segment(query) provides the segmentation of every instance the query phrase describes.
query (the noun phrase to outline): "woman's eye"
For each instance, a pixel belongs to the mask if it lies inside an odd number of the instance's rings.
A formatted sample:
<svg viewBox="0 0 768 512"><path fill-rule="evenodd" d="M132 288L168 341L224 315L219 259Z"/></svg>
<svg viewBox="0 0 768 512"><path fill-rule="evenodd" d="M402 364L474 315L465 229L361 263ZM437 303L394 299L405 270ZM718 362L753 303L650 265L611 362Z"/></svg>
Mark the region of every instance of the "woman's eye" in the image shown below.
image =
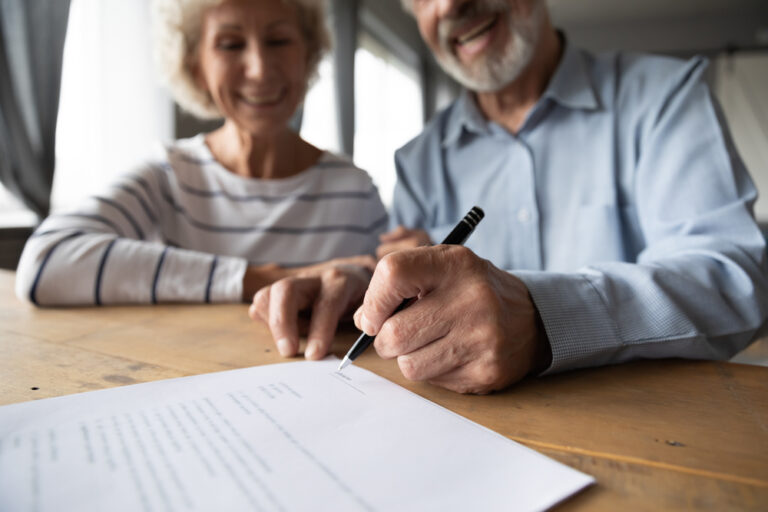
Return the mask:
<svg viewBox="0 0 768 512"><path fill-rule="evenodd" d="M284 46L288 45L292 43L292 40L289 38L275 38L267 40L267 45L275 47Z"/></svg>
<svg viewBox="0 0 768 512"><path fill-rule="evenodd" d="M240 49L244 47L244 43L242 41L232 40L221 40L216 43L216 48L222 50L235 50Z"/></svg>

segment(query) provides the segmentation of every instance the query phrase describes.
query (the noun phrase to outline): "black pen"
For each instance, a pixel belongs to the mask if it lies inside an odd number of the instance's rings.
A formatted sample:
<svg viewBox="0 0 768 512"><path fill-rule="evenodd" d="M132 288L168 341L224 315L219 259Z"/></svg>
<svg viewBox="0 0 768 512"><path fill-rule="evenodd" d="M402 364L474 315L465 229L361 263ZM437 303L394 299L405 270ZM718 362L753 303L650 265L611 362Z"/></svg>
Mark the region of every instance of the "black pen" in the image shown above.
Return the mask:
<svg viewBox="0 0 768 512"><path fill-rule="evenodd" d="M475 205L467 214L454 228L441 244L458 245L462 245L467 239L484 216L483 210ZM376 337L362 333L344 357L337 371L341 371L352 362L370 346ZM393 315L405 308L411 299L405 299L395 310Z"/></svg>

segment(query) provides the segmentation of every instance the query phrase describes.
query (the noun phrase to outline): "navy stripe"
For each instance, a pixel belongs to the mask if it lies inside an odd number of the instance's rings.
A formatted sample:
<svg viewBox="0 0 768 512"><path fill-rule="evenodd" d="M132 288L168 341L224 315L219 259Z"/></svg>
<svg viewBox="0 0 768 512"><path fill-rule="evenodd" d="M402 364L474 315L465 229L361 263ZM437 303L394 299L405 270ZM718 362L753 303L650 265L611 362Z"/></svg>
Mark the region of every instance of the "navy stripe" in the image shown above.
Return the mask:
<svg viewBox="0 0 768 512"><path fill-rule="evenodd" d="M111 206L120 212L128 221L132 226L140 240L144 240L144 236L143 232L138 224L126 209L121 205L110 199L99 196L94 196L95 200L102 202Z"/></svg>
<svg viewBox="0 0 768 512"><path fill-rule="evenodd" d="M289 201L298 202L296 201L313 202L337 199L369 199L377 194L377 190L375 186L366 191L339 191L311 194L298 194L282 196L250 195L235 195L223 190L209 190L197 188L182 182L174 175L179 188L189 194L207 198L224 197L232 201L245 202L263 202L272 204ZM171 166L167 164L159 164L158 168L168 173L172 172Z"/></svg>
<svg viewBox="0 0 768 512"><path fill-rule="evenodd" d="M106 261L111 250L114 245L118 239L116 237L108 244L103 254L99 265L95 282L94 289L95 304L99 306L102 305L100 293L101 283L104 269Z"/></svg>
<svg viewBox="0 0 768 512"><path fill-rule="evenodd" d="M99 222L104 224L110 227L119 237L124 237L124 235L117 225L108 219L102 216L93 214L73 213L66 214L61 214L58 216L64 217L85 218Z"/></svg>
<svg viewBox="0 0 768 512"><path fill-rule="evenodd" d="M199 166L214 165L221 166L221 163L214 159L200 159L175 148L169 148L169 152L183 161L187 163L191 163ZM325 161L319 161L314 164L313 167L324 168L346 168L353 167L352 163L342 160L327 160ZM171 165L164 163L160 165Z"/></svg>
<svg viewBox="0 0 768 512"><path fill-rule="evenodd" d="M147 195L147 197L154 197L154 190L144 178L137 176L133 176L130 178L141 186L141 187ZM159 204L159 200L162 198L155 197L155 202Z"/></svg>
<svg viewBox="0 0 768 512"><path fill-rule="evenodd" d="M51 247L43 259L37 272L29 293L29 300L34 304L39 306L36 295L37 289L44 269L53 253L59 246L59 245L65 241L81 235L83 233L78 231L61 239Z"/></svg>
<svg viewBox="0 0 768 512"><path fill-rule="evenodd" d="M157 217L153 213L146 202L139 194L137 191L126 185L122 184L117 185L118 188L130 194L135 198L142 208L150 222L154 225L157 221Z"/></svg>
<svg viewBox="0 0 768 512"><path fill-rule="evenodd" d="M159 278L160 272L166 255L170 247L165 247L160 257L155 270L152 287L151 298L152 304L157 304L157 300L156 289Z"/></svg>
<svg viewBox="0 0 768 512"><path fill-rule="evenodd" d="M232 201L241 202L261 202L273 204L284 202L315 202L327 200L342 199L369 199L377 193L376 187L372 187L367 191L341 191L312 194L301 194L282 196L250 195L235 195L223 190L209 190L197 189L180 182L178 184L180 189L189 194L207 198L224 197Z"/></svg>
<svg viewBox="0 0 768 512"><path fill-rule="evenodd" d="M293 228L274 226L219 226L207 224L192 218L182 206L176 203L170 193L165 190L159 191L163 197L174 210L181 215L193 226L199 229L209 231L223 233L251 233L255 232L294 235L299 235L315 233L348 232L366 235L372 233L381 226L387 223L388 218L386 213L381 217L368 226L350 225L331 225L312 227Z"/></svg>
<svg viewBox="0 0 768 512"><path fill-rule="evenodd" d="M65 228L60 228L34 232L29 238L36 238L52 234L55 234L65 232L72 232L74 228L82 234L86 234L90 233L97 234L104 234L100 231L90 231L81 227L83 226L78 226L75 228L71 227Z"/></svg>
<svg viewBox="0 0 768 512"><path fill-rule="evenodd" d="M199 229L209 231L220 233L237 233L239 234L256 232L291 235L298 235L339 232L347 232L365 235L372 233L382 225L386 224L388 219L386 214L369 226L347 225L329 225L305 228L296 228L273 226L219 226L207 224L192 218L188 214L182 207L172 202L172 199L168 198L172 207L188 221L190 225Z"/></svg>
<svg viewBox="0 0 768 512"><path fill-rule="evenodd" d="M205 303L210 303L210 293L212 285L213 277L215 269L217 265L218 257L214 256L210 267L208 279L205 292Z"/></svg>

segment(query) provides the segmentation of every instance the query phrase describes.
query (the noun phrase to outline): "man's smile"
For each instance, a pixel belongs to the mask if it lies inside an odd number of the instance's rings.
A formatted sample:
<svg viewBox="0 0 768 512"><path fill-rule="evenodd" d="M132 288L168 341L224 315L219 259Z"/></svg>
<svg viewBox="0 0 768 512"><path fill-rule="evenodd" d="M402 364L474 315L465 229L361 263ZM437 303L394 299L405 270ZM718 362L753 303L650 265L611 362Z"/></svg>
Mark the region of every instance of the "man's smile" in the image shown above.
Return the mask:
<svg viewBox="0 0 768 512"><path fill-rule="evenodd" d="M452 37L454 44L463 45L474 39L475 39L491 30L498 20L499 15L493 15L489 17L470 24L468 27L464 27L456 32L460 32Z"/></svg>

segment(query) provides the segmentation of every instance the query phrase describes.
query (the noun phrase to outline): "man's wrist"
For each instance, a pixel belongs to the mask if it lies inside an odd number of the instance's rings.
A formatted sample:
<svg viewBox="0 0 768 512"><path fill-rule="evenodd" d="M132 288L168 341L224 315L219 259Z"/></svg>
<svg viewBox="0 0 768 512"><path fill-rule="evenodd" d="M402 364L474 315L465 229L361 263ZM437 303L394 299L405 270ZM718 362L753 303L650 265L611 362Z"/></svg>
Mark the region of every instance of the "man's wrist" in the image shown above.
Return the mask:
<svg viewBox="0 0 768 512"><path fill-rule="evenodd" d="M535 311L535 345L533 362L530 373L533 375L539 375L546 371L552 364L552 351L543 321L537 309Z"/></svg>

